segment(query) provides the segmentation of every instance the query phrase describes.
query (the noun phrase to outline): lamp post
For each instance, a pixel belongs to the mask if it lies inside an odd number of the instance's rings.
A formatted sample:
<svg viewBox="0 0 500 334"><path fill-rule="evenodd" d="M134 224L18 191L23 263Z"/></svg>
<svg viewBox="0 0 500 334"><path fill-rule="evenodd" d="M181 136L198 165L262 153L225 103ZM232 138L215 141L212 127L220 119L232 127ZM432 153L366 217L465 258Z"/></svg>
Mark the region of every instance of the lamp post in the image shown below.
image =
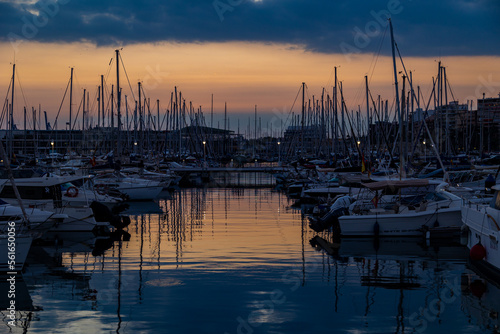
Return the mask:
<svg viewBox="0 0 500 334"><path fill-rule="evenodd" d="M358 149L358 155L359 153L359 147L361 143L361 141L359 140L357 141ZM362 163L362 158L363 157L359 156L359 160L357 160L361 162L359 163Z"/></svg>
<svg viewBox="0 0 500 334"><path fill-rule="evenodd" d="M424 148L424 161L426 161L426 141L424 138L423 142Z"/></svg>
<svg viewBox="0 0 500 334"><path fill-rule="evenodd" d="M204 166L207 167L206 158L206 141L201 142L203 143L203 152Z"/></svg>
<svg viewBox="0 0 500 334"><path fill-rule="evenodd" d="M54 142L52 139L51 144L51 154L52 166L54 163Z"/></svg>
<svg viewBox="0 0 500 334"><path fill-rule="evenodd" d="M281 157L280 144L281 144L279 140L277 143L278 147L278 151L279 157L278 162L278 166L281 166Z"/></svg>

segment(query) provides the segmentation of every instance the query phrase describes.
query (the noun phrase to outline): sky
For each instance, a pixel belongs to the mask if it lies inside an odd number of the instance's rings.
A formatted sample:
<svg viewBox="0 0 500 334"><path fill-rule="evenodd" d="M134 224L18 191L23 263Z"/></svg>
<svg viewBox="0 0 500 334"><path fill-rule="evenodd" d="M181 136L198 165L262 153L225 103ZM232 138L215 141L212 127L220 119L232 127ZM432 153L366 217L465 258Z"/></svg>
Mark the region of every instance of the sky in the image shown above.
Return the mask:
<svg viewBox="0 0 500 334"><path fill-rule="evenodd" d="M84 88L90 93L90 117L97 117L96 93L101 75L105 75L108 94L116 83L114 49L120 50L124 66L121 70L120 84L129 104L133 105L137 94L137 83L141 81L152 106L159 100L161 114L168 107L171 93L175 86L196 109L201 107L210 124L211 95L214 95L214 126L222 126L224 103L227 102L230 127L236 131L239 118L242 133L247 127L256 107L262 122L262 132L280 129L290 124L290 112L300 113L300 101L294 102L302 82L307 84L307 99L321 97L323 89L331 94L334 85L333 70L337 66L348 109L365 110L364 75L368 76L372 96L380 95L391 103L394 99L394 78L387 18L392 17L394 36L407 71L412 71L415 86L421 86L424 101L428 100L440 60L445 67L451 89L449 98L464 102L487 96L497 96L500 92L500 3L496 0L383 0L338 1L262 0L122 1L36 0L0 0L0 94L7 96L12 73L12 62L16 63L16 93L14 101L14 119L19 128L23 128L23 108L42 107L52 124L59 111L58 122L60 127L69 119L69 98L62 103L72 66L75 72L73 106L74 113L79 110ZM398 72L404 69L398 60ZM28 128L32 116L28 113Z"/></svg>

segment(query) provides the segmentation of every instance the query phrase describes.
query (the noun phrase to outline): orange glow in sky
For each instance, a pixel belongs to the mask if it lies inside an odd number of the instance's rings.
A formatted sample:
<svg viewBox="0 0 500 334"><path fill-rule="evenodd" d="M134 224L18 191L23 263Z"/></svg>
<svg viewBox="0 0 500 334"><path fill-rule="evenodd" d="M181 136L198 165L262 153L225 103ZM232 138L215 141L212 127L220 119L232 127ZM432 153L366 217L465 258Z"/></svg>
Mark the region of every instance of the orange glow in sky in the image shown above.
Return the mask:
<svg viewBox="0 0 500 334"><path fill-rule="evenodd" d="M308 98L320 98L323 86L331 94L333 84L333 68L338 65L338 78L343 82L344 94L348 108L357 110L359 105L364 111L364 76L368 75L373 96L382 95L382 99L388 99L390 106L394 97L392 59L386 56L377 57L371 54L347 57L341 54L325 54L306 51L299 46L279 44L235 43L222 43L177 44L173 43L141 44L126 46L121 53L130 84L122 68L120 79L123 97L127 94L129 106L133 104L133 94L137 99L137 82L141 81L152 106L159 99L162 112L168 107L171 93L176 85L188 102L192 101L195 108L201 106L207 115L210 110L211 94L214 94L214 111L219 114L223 113L224 102L228 102L228 110L231 117L236 118L243 113L252 113L256 104L261 114L283 114L290 110L302 82L306 82L308 89ZM114 48L82 43L62 44L47 44L27 42L21 44L15 58L17 75L14 121L22 128L24 105L28 110L41 104L42 110L46 110L50 121L55 118L70 77L70 67L75 67L73 110L79 109L84 87L90 92L91 116L97 116L96 94L101 74L105 75L108 86L116 83L116 64L109 62L114 55ZM496 96L500 91L500 57L471 57L461 56L441 58L409 57L404 59L407 70L413 71L414 85L421 85L424 101L428 100L432 85L432 77L436 76L439 59L447 69L447 76L456 99L463 103L470 99L482 98L483 91L487 96ZM0 48L0 90L5 97L11 78L14 52L9 43L1 43ZM60 118L64 122L68 119L69 99L65 99ZM300 112L300 99L296 102L294 110ZM398 64L398 71L403 69ZM236 122L231 122L233 129Z"/></svg>

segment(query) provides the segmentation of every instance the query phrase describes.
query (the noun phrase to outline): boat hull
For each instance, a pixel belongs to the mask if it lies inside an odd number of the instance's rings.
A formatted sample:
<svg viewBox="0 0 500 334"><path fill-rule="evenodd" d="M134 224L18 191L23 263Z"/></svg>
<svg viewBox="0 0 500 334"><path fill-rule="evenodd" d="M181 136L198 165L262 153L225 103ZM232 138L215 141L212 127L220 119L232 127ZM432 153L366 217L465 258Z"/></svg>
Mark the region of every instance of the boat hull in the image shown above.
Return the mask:
<svg viewBox="0 0 500 334"><path fill-rule="evenodd" d="M441 209L437 211L431 211L417 212L409 214L383 214L357 215L343 216L338 218L341 235L346 236L414 236L422 235L427 230L436 227L455 227L459 229L461 225L461 214L459 206L451 208ZM378 234L375 226L378 222Z"/></svg>
<svg viewBox="0 0 500 334"><path fill-rule="evenodd" d="M500 254L498 245L500 238L500 232L497 226L499 217L498 210L494 210L493 208L471 204L472 205L462 207L462 219L464 224L467 228L467 246L470 250L475 245L479 243L485 248L486 256L483 260L471 260L475 266L481 267L483 270L500 277Z"/></svg>
<svg viewBox="0 0 500 334"><path fill-rule="evenodd" d="M127 195L129 200L135 201L144 200L153 200L158 197L158 196L164 188L161 186L150 186L148 187L119 187L118 190L123 193Z"/></svg>

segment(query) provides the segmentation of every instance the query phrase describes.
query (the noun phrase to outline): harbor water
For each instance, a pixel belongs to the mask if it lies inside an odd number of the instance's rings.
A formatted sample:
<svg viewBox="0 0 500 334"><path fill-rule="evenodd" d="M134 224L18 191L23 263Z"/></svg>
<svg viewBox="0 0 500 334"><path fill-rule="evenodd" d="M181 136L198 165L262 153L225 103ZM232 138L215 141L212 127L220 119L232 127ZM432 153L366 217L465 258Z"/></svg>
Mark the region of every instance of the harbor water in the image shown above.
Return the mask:
<svg viewBox="0 0 500 334"><path fill-rule="evenodd" d="M0 333L255 333L496 333L499 329L500 289L467 266L467 251L458 241L430 242L420 238L360 239L335 240L329 232L318 234L309 228L307 220L284 194L268 189L199 188L178 190L170 194L164 193L158 201L132 203L125 213L131 217L131 223L124 232L109 239L80 234L60 236L61 241L53 245L33 245L24 274L17 281L17 319L15 327L8 325L5 305L1 305L3 317ZM8 289L4 278L1 289Z"/></svg>

